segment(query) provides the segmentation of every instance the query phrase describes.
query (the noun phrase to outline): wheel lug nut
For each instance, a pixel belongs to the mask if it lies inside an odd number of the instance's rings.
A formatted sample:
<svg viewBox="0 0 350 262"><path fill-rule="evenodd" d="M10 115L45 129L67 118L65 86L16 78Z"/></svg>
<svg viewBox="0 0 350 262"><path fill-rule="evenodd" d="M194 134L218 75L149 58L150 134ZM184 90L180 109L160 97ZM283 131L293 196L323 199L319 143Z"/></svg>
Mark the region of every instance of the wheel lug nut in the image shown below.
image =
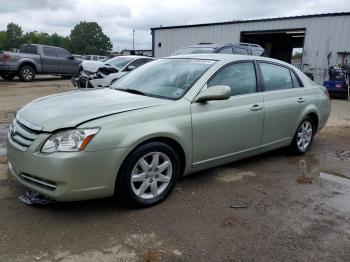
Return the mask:
<svg viewBox="0 0 350 262"><path fill-rule="evenodd" d="M156 175L155 178L158 178L160 176Z"/></svg>
<svg viewBox="0 0 350 262"><path fill-rule="evenodd" d="M148 175L146 175L145 177L147 180L148 176Z"/></svg>
<svg viewBox="0 0 350 262"><path fill-rule="evenodd" d="M153 181L153 179L150 179L150 183L154 182Z"/></svg>

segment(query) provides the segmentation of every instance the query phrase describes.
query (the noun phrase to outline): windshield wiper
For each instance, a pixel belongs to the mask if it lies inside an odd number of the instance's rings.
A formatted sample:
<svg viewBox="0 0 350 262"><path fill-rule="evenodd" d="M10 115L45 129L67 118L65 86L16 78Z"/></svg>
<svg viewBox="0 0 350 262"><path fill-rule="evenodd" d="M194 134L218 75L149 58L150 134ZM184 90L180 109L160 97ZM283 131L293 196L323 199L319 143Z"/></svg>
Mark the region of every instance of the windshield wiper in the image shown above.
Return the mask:
<svg viewBox="0 0 350 262"><path fill-rule="evenodd" d="M147 95L143 92L135 89L125 88L126 89L122 88L124 89L120 88L115 89L118 90L131 93L145 96Z"/></svg>

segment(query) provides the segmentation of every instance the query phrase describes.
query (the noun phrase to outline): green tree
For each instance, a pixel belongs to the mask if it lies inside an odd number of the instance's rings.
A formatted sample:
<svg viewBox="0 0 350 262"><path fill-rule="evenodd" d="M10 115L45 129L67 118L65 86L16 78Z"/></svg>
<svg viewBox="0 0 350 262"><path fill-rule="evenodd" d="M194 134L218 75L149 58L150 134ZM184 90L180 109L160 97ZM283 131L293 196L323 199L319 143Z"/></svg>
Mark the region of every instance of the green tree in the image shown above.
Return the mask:
<svg viewBox="0 0 350 262"><path fill-rule="evenodd" d="M0 31L0 51L4 50L5 49L6 33L5 31Z"/></svg>
<svg viewBox="0 0 350 262"><path fill-rule="evenodd" d="M80 54L92 54L103 55L111 51L113 46L109 37L103 33L102 28L95 22L88 22L82 21L74 27L71 32L70 37L73 49L75 53Z"/></svg>
<svg viewBox="0 0 350 262"><path fill-rule="evenodd" d="M7 26L5 42L4 49L19 48L20 46L23 42L23 32L22 28L18 25L14 23L9 23Z"/></svg>

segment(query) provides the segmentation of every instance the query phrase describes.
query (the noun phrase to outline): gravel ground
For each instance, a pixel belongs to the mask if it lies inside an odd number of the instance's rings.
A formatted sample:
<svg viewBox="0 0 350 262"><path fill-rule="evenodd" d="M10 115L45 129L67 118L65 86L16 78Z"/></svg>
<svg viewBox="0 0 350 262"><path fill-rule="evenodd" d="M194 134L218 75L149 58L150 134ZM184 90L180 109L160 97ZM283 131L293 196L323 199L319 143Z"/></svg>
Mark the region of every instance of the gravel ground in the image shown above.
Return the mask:
<svg viewBox="0 0 350 262"><path fill-rule="evenodd" d="M151 208L140 210L124 209L109 199L69 203L57 203L40 207L28 207L16 199L26 190L9 174L6 162L5 139L8 126L16 110L34 98L72 89L69 81L56 78L42 78L31 83L0 81L0 261L350 261L350 104L343 100L332 100L332 114L327 126L316 136L312 150L304 156L296 157L287 156L283 150L279 150L195 174L181 179L171 196L163 203Z"/></svg>

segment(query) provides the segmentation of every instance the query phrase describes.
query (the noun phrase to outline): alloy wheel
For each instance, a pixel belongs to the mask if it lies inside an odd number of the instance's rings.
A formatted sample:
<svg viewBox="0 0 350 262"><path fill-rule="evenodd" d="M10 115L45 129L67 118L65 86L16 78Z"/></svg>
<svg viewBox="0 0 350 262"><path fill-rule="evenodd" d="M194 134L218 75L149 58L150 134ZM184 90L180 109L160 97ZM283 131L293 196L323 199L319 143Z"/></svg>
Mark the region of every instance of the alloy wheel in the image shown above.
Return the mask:
<svg viewBox="0 0 350 262"><path fill-rule="evenodd" d="M27 80L33 79L32 78L33 76L33 72L31 70L26 68L26 69L23 70L23 77Z"/></svg>
<svg viewBox="0 0 350 262"><path fill-rule="evenodd" d="M165 154L161 152L150 152L139 159L133 168L131 176L131 187L134 194L138 197L142 199L151 199L156 197L166 190L170 183L173 173L173 166L171 161L169 157Z"/></svg>
<svg viewBox="0 0 350 262"><path fill-rule="evenodd" d="M297 142L298 148L302 151L306 150L310 144L310 143L312 139L313 131L313 127L311 122L307 120L308 121L304 121L300 126L298 130L297 137Z"/></svg>

